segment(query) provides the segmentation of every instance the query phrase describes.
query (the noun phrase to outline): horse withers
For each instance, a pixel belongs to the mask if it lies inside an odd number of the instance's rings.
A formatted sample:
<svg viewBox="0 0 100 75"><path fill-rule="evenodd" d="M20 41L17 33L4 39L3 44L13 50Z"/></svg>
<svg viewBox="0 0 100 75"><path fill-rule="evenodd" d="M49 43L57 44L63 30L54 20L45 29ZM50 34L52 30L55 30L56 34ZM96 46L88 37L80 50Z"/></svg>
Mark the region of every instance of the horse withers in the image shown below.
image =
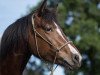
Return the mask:
<svg viewBox="0 0 100 75"><path fill-rule="evenodd" d="M63 66L67 69L73 70L79 67L80 67L82 58L78 50L71 41L68 40L65 35L62 31L56 18L57 12L57 7L52 8L52 9L47 7L47 0L44 0L42 4L37 10L26 16L19 19L8 27L5 31L2 37L0 48L0 75L21 75L29 59L32 54L37 57L44 60L45 61L47 61L51 63L56 64Z"/></svg>

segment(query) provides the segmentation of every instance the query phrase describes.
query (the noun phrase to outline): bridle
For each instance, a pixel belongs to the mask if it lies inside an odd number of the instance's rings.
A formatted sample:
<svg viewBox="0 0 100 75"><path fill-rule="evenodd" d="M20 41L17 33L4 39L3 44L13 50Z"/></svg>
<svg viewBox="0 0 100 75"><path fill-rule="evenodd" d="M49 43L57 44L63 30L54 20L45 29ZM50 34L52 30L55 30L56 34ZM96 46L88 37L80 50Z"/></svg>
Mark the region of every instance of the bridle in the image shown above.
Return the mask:
<svg viewBox="0 0 100 75"><path fill-rule="evenodd" d="M47 40L35 29L34 18L34 16L35 18L34 13L31 18L32 22L32 26L33 28L35 41L36 47L37 52L39 56L42 60L44 60L41 56L39 52L37 39L37 35L40 37L46 42L50 45L55 48L56 52L56 54L54 58L53 65L54 65L56 61L57 55L58 52L64 47L72 42L73 41L66 41L66 43L58 48L55 47L52 43ZM55 69L53 69L53 66L51 68L51 74L49 75L53 75L53 73L54 71L57 67L58 65L55 67Z"/></svg>

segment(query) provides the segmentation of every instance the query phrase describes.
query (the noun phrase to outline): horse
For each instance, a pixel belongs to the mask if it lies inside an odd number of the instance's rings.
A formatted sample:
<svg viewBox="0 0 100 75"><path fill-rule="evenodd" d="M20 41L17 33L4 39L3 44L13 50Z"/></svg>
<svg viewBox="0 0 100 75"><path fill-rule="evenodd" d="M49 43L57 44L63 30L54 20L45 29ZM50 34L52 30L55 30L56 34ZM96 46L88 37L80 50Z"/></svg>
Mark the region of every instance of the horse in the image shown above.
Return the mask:
<svg viewBox="0 0 100 75"><path fill-rule="evenodd" d="M37 10L36 10L25 16L19 19L12 24L5 30L3 35L2 38L0 46L0 75L22 75L24 69L31 55L33 55L37 57L42 60L42 59L47 62L57 64L62 66L69 70L73 70L79 68L81 64L82 57L80 53L73 43L67 39L67 37L63 32L57 20L57 6L51 8L47 7L47 0L44 0Z"/></svg>

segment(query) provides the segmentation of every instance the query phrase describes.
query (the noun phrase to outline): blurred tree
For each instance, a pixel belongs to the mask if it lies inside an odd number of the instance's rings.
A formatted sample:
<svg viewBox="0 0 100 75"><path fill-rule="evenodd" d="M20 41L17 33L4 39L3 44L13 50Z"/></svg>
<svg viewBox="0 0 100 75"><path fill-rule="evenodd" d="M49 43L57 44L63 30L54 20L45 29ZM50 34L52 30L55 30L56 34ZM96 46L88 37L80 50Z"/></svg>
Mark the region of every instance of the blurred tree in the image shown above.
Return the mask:
<svg viewBox="0 0 100 75"><path fill-rule="evenodd" d="M65 75L100 75L100 0L48 0L48 2L49 6L53 6L59 2L60 2L58 9L58 19L60 22L60 24L63 29L63 30L67 36L71 39L78 48L82 54L83 55L83 59L81 68L71 73L65 70ZM45 70L42 68L44 68L43 65L37 66L39 65L34 65L35 67L39 67L39 70L41 66L42 74L40 71L39 74L35 74L35 72L38 72L38 68L37 68L33 71L32 72L31 68L29 74L31 71L33 75L43 75L43 74ZM33 9L32 7L31 12ZM31 75L30 73L29 75Z"/></svg>
<svg viewBox="0 0 100 75"><path fill-rule="evenodd" d="M23 75L45 75L45 73L49 71L49 70L46 63L43 61L41 61L37 58L33 56L32 56L28 63L27 64L26 68L23 73Z"/></svg>
<svg viewBox="0 0 100 75"><path fill-rule="evenodd" d="M62 0L62 2L59 7L58 14L59 12L59 16L58 19L59 19L63 29L67 36L69 36L70 39L76 44L83 56L83 62L82 67L78 70L77 70L73 73L69 75L76 75L80 74L85 75L100 75L100 0ZM67 74L65 71L66 75L68 75L68 71Z"/></svg>

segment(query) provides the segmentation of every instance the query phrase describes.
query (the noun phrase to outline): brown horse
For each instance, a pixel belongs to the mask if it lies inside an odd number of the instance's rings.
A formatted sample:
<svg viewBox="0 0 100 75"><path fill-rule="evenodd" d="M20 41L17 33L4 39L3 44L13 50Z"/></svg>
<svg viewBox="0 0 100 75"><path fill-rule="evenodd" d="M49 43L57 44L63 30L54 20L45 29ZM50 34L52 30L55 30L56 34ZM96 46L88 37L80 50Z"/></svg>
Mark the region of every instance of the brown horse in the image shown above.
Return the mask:
<svg viewBox="0 0 100 75"><path fill-rule="evenodd" d="M34 12L24 17L19 19L14 23L7 28L4 33L1 41L0 50L0 75L22 75L22 73L29 59L32 54L37 57L46 61L57 64L63 66L67 69L71 69L72 70L77 68L80 67L82 57L77 49L73 44L73 43L68 40L64 34L59 26L59 25L56 18L56 13L57 7L50 9L51 8L47 8L47 0L44 0L41 6Z"/></svg>

